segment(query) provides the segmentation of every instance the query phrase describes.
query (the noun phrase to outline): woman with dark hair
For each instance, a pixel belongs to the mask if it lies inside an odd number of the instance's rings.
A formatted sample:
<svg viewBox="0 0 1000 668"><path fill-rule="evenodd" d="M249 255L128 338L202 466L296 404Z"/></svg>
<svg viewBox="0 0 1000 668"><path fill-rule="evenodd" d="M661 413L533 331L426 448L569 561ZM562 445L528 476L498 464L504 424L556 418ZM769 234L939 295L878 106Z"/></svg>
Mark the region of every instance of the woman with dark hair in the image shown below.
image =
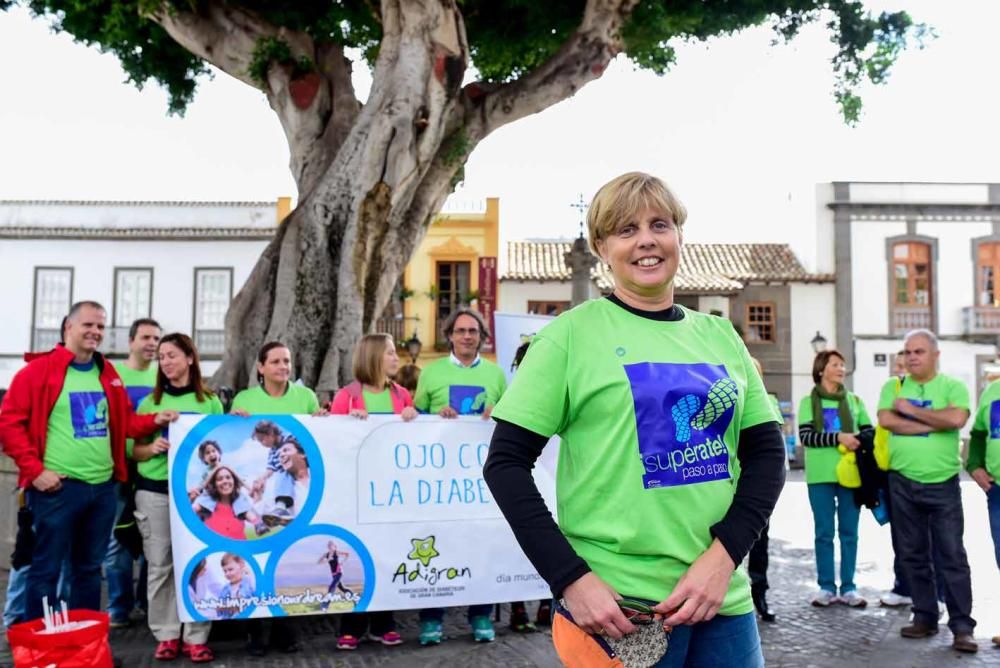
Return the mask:
<svg viewBox="0 0 1000 668"><path fill-rule="evenodd" d="M535 335L511 385L491 414L496 424L483 474L522 549L556 596L552 639L564 661L578 658L581 644L597 654L610 646L634 647L658 657L641 665L764 667L747 575L738 567L770 516L784 480L784 446L776 415L745 345L728 320L690 310L674 302L674 282L680 261L686 209L664 183L651 175L635 172L616 177L597 192L587 213L590 249L609 266L616 287L608 297L590 300L558 316ZM560 435L557 483L558 525L550 514L531 474L535 463L552 435ZM669 643L663 626L671 627Z"/></svg>
<svg viewBox="0 0 1000 668"><path fill-rule="evenodd" d="M798 413L800 440L805 449L805 466L808 495L814 519L816 563L819 589L811 598L812 606L825 607L840 601L851 607L864 608L868 602L857 593L854 578L856 563L860 507L855 503L853 490L838 483L837 466L843 454L854 451L860 446L859 433L874 429L861 398L844 388L843 382L846 374L845 359L837 350L827 350L816 354L812 374L815 385L810 394L801 400ZM836 581L833 540L835 532L839 535L841 559L839 597Z"/></svg>
<svg viewBox="0 0 1000 668"><path fill-rule="evenodd" d="M390 335L382 333L364 335L355 348L353 362L354 381L337 392L331 405L331 415L350 415L365 420L369 414L398 414L406 422L417 416L410 393L391 379L399 370L400 365L394 342ZM341 618L340 634L337 641L337 649L353 651L364 637L387 646L395 646L404 642L396 630L393 611L378 611L369 613L353 613L345 615ZM331 541L328 552L333 573L338 554Z"/></svg>
<svg viewBox="0 0 1000 668"><path fill-rule="evenodd" d="M161 433L151 442L134 444L131 455L137 462L136 507L135 517L143 539L143 550L148 562L148 587L149 597L148 624L158 643L154 656L158 660L175 660L181 653L188 654L194 663L212 662L214 654L206 644L210 628L210 622L185 623L183 627L183 646L181 645L182 627L178 617L170 534L170 504L168 495L167 452L171 445ZM197 349L189 336L173 332L163 337L158 346L158 365L156 387L139 405L137 413L152 413L168 409L183 413L222 414L223 408L219 399L203 382Z"/></svg>
<svg viewBox="0 0 1000 668"><path fill-rule="evenodd" d="M210 529L222 536L239 540L246 539L246 523L250 523L261 535L266 530L253 510L249 497L243 490L244 485L241 479L233 469L224 465L219 465L210 474L205 483L204 491L192 504L193 510Z"/></svg>
<svg viewBox="0 0 1000 668"><path fill-rule="evenodd" d="M236 415L247 416L256 414L307 415L322 415L326 413L321 409L315 393L310 389L300 384L291 382L292 362L290 349L282 342L272 341L261 346L257 358L257 386L245 389L235 396L230 412Z"/></svg>

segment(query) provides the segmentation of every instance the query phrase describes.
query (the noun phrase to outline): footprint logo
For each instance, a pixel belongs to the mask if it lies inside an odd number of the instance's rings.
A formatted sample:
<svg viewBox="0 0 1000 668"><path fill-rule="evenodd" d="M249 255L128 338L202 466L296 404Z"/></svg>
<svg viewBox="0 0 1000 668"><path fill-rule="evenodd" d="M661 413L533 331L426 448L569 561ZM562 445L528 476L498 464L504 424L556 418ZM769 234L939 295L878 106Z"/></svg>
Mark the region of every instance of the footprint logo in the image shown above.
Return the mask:
<svg viewBox="0 0 1000 668"><path fill-rule="evenodd" d="M674 404L671 410L671 414L676 428L676 437L679 442L685 443L689 441L691 437L691 432L690 425L692 417L698 412L701 407L701 400L697 395L689 394L684 396Z"/></svg>
<svg viewBox="0 0 1000 668"><path fill-rule="evenodd" d="M728 378L716 380L709 389L704 407L702 407L701 399L696 394L689 394L682 397L674 405L671 410L671 415L675 424L677 442L686 443L690 440L692 428L699 431L705 430L717 421L730 408L735 405L737 396L737 387L734 381Z"/></svg>
<svg viewBox="0 0 1000 668"><path fill-rule="evenodd" d="M692 419L690 424L694 428L700 430L706 429L716 421L731 407L735 405L737 396L737 387L734 381L728 378L722 378L713 383L709 390L705 405L701 412Z"/></svg>

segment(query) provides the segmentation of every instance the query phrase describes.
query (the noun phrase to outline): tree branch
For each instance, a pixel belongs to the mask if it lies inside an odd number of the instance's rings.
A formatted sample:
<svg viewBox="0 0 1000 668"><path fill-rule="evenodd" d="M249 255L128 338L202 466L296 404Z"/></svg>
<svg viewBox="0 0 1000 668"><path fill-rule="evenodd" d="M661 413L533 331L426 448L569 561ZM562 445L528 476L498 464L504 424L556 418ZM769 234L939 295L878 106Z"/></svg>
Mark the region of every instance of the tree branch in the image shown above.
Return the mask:
<svg viewBox="0 0 1000 668"><path fill-rule="evenodd" d="M478 140L502 126L543 110L571 96L584 85L600 77L610 62L623 49L619 30L639 0L588 0L580 26L555 54L542 65L517 80L503 85L482 97L466 96L470 132Z"/></svg>

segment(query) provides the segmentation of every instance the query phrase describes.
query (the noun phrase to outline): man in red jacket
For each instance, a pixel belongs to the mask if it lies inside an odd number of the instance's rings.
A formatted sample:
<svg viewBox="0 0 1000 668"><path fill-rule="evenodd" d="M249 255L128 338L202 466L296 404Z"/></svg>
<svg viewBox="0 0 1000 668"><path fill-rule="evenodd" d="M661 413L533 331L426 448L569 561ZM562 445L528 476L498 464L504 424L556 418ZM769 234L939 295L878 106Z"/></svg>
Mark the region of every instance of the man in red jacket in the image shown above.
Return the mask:
<svg viewBox="0 0 1000 668"><path fill-rule="evenodd" d="M49 352L35 356L14 378L0 408L0 440L4 451L19 467L19 486L28 490L28 504L34 515L35 542L27 586L26 618L31 620L42 616L42 596L48 596L51 605L55 603L60 564L68 557L71 567L70 608L100 609L101 568L116 510L114 480L127 480L125 437L142 438L177 418L175 410L137 417L134 413L125 388L114 367L96 352L104 336L106 313L100 303L85 301L73 305L63 328L64 343Z"/></svg>

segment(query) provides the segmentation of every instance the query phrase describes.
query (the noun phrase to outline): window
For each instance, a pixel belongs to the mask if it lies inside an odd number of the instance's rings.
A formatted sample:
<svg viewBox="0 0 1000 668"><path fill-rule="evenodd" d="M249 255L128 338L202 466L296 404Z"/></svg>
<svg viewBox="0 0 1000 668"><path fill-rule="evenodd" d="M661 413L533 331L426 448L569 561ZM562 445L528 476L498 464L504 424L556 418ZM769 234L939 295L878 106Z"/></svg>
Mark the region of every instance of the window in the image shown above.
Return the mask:
<svg viewBox="0 0 1000 668"><path fill-rule="evenodd" d="M748 343L773 343L775 339L775 304L762 302L760 303L749 303L746 307L746 339Z"/></svg>
<svg viewBox="0 0 1000 668"><path fill-rule="evenodd" d="M224 351L225 340L224 335L224 319L232 297L232 268L200 268L195 270L194 328L194 341L202 355L221 355Z"/></svg>
<svg viewBox="0 0 1000 668"><path fill-rule="evenodd" d="M979 244L978 248L977 269L977 306L1000 308L1000 292L997 288L996 283L997 278L1000 274L1000 242L988 242Z"/></svg>
<svg viewBox="0 0 1000 668"><path fill-rule="evenodd" d="M440 327L449 316L462 305L469 301L470 285L470 262L437 262L436 266L437 290L437 321Z"/></svg>
<svg viewBox="0 0 1000 668"><path fill-rule="evenodd" d="M121 327L128 328L135 319L150 317L151 309L152 283L152 269L115 268L115 275L114 327Z"/></svg>
<svg viewBox="0 0 1000 668"><path fill-rule="evenodd" d="M61 338L61 324L71 305L72 294L73 272L72 268L54 268L36 267L34 279L33 321L31 348L34 351L44 351L52 348Z"/></svg>
<svg viewBox="0 0 1000 668"><path fill-rule="evenodd" d="M924 307L929 308L931 304L931 250L927 244L916 242L903 242L893 245L894 305L905 307Z"/></svg>
<svg viewBox="0 0 1000 668"><path fill-rule="evenodd" d="M536 314L554 316L558 315L570 308L570 301L528 301L527 311L532 314Z"/></svg>

